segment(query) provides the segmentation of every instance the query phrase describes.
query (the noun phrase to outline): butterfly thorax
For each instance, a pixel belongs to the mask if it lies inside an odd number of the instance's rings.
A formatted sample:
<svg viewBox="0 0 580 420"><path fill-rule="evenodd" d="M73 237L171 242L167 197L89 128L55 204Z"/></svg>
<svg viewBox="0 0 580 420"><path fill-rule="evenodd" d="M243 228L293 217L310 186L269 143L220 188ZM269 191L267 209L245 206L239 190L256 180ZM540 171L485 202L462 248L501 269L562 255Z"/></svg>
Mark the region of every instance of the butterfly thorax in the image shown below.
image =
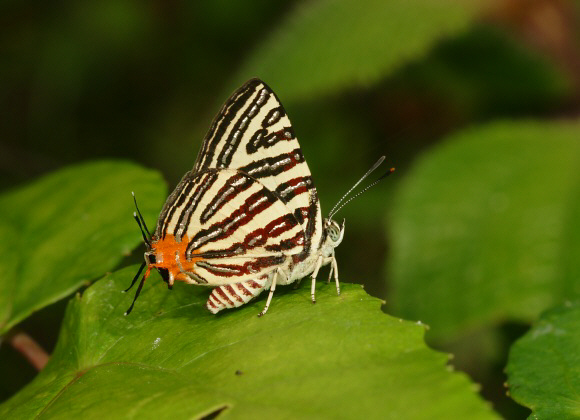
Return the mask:
<svg viewBox="0 0 580 420"><path fill-rule="evenodd" d="M321 266L323 266L331 262L334 255L334 250L342 241L344 234L344 220L341 226L334 221L329 219L324 219L323 224L323 233L318 247L306 258L302 261L292 266L287 283L291 283L296 280L298 280L310 274L314 271L320 257L322 257Z"/></svg>
<svg viewBox="0 0 580 420"><path fill-rule="evenodd" d="M179 239L172 235L168 234L164 238L158 239L154 236L151 242L151 249L145 253L145 260L149 270L153 268L157 269L168 284L171 287L176 280L192 284L198 284L192 278L191 274L193 273L195 263L201 259L192 254L192 258L186 258L186 252L189 239L186 235Z"/></svg>

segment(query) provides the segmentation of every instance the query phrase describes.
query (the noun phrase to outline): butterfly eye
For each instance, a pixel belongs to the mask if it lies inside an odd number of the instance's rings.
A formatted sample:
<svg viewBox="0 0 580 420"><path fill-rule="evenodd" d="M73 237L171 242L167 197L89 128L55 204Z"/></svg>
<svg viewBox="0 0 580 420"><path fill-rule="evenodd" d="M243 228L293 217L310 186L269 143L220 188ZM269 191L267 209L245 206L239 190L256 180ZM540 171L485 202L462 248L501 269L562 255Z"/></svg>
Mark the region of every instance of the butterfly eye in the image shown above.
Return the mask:
<svg viewBox="0 0 580 420"><path fill-rule="evenodd" d="M330 225L328 229L328 234L333 241L336 242L339 238L339 232L335 225Z"/></svg>
<svg viewBox="0 0 580 420"><path fill-rule="evenodd" d="M156 255L152 253L145 253L145 259L147 263L147 265L152 265L157 263Z"/></svg>

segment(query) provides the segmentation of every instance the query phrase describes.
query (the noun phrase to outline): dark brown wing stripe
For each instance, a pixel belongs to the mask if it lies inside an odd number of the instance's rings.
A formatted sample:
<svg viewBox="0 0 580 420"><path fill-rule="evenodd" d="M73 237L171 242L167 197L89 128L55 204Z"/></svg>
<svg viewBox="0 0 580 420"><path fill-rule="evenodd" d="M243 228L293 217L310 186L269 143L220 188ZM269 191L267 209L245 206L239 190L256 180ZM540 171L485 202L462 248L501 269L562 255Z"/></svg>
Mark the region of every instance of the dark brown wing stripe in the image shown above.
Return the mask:
<svg viewBox="0 0 580 420"><path fill-rule="evenodd" d="M296 263L302 261L307 258L310 254L312 250L312 239L314 231L316 227L316 223L318 208L318 199L317 194L314 188L311 193L310 200L310 205L306 208L296 209L301 210L301 214L303 218L307 220L305 231L305 241L303 250L300 254L293 256L293 261ZM319 241L318 245L320 246L323 243Z"/></svg>
<svg viewBox="0 0 580 420"><path fill-rule="evenodd" d="M204 140L199 156L199 161L195 164L196 171L209 167L217 150L222 147L223 137L226 131L232 122L237 116L239 111L247 102L250 97L255 93L255 87L261 83L257 78L248 82L232 95L228 101L223 105L218 115L214 120L210 129Z"/></svg>
<svg viewBox="0 0 580 420"><path fill-rule="evenodd" d="M305 177L298 177L290 180L286 182L282 183L276 188L275 192L281 199L284 203L288 202L298 195L308 191L314 188L311 176L307 176Z"/></svg>
<svg viewBox="0 0 580 420"><path fill-rule="evenodd" d="M185 199L196 182L193 178L192 172L188 172L184 176L175 189L169 196L164 205L158 220L156 231L157 238L164 238L167 226L178 206L182 204Z"/></svg>
<svg viewBox="0 0 580 420"><path fill-rule="evenodd" d="M284 127L283 129L270 133L266 128L258 130L254 133L246 146L246 153L251 154L256 153L261 148L268 148L275 145L281 141L288 141L296 139L293 129L290 127Z"/></svg>
<svg viewBox="0 0 580 420"><path fill-rule="evenodd" d="M300 149L295 149L288 153L284 153L277 156L264 158L265 159L258 160L240 168L239 170L249 174L253 177L258 179L263 177L274 176L291 169L295 166L303 162L304 162L304 157Z"/></svg>
<svg viewBox="0 0 580 420"><path fill-rule="evenodd" d="M265 117L262 122L262 127L265 128L269 127L277 123L284 116L286 116L286 113L282 106L280 106L270 110Z"/></svg>
<svg viewBox="0 0 580 420"><path fill-rule="evenodd" d="M227 140L221 140L221 145L222 149L217 160L217 167L225 168L229 167L233 156L250 124L250 121L257 115L260 110L267 102L269 95L268 91L265 89L261 89L253 102L249 104L245 111L239 116L234 124L230 134Z"/></svg>
<svg viewBox="0 0 580 420"><path fill-rule="evenodd" d="M191 219L191 216L196 209L206 192L210 189L217 179L218 175L216 170L209 170L206 176L200 178L199 185L188 201L185 207L186 210L181 212L177 223L174 229L173 235L180 241L179 235L179 231L186 233ZM183 224L183 229L180 228Z"/></svg>
<svg viewBox="0 0 580 420"><path fill-rule="evenodd" d="M282 256L259 257L240 265L230 264L214 264L203 261L197 262L196 265L208 271L213 275L220 277L236 277L242 275L247 275L254 274L265 268L280 266L285 260L287 256L280 255Z"/></svg>
<svg viewBox="0 0 580 420"><path fill-rule="evenodd" d="M203 253L197 254L200 257L206 259L213 259L233 257L238 256L243 254L247 251L241 243L236 243L231 246L225 249L221 249L205 251Z"/></svg>
<svg viewBox="0 0 580 420"><path fill-rule="evenodd" d="M223 207L224 205L232 200L242 192L248 189L254 181L246 175L239 173L237 173L229 179L219 191L215 195L212 201L207 206L200 217L200 222L205 223Z"/></svg>
<svg viewBox="0 0 580 420"><path fill-rule="evenodd" d="M304 243L304 233L301 231L295 235L291 238L280 241L280 243L266 246L265 247L266 250L272 252L282 252L290 250L303 245Z"/></svg>
<svg viewBox="0 0 580 420"><path fill-rule="evenodd" d="M244 254L254 248L265 246L269 239L277 237L297 226L298 222L292 214L286 214L272 221L262 228L256 229L252 232L246 235L243 242L238 242L225 249L210 250L196 255L205 259L233 257ZM293 238L282 241L279 246L275 244L264 247L270 251L280 252L291 249L304 243L304 234L301 229Z"/></svg>
<svg viewBox="0 0 580 420"><path fill-rule="evenodd" d="M230 236L240 227L250 222L253 218L272 205L278 198L266 188L262 188L261 190L253 194L245 200L245 202L228 217L214 224L208 228L200 230L191 240L188 245L186 256L191 259L192 252L198 249L207 242L220 240Z"/></svg>

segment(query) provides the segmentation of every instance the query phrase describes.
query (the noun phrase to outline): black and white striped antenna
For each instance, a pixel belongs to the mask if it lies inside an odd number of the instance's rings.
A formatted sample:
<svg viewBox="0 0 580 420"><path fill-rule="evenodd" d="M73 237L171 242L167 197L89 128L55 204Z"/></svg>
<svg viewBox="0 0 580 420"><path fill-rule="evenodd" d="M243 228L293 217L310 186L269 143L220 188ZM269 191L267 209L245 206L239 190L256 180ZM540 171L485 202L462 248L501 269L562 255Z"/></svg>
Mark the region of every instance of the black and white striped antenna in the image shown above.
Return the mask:
<svg viewBox="0 0 580 420"><path fill-rule="evenodd" d="M377 162L344 194L341 198L335 205L329 214L328 219L332 219L335 214L347 204L377 184L387 176L394 172L396 168L391 168L387 170L384 174L375 181L353 196L351 197L343 203L343 202L356 187L373 172L382 164L385 159L385 156L381 156Z"/></svg>

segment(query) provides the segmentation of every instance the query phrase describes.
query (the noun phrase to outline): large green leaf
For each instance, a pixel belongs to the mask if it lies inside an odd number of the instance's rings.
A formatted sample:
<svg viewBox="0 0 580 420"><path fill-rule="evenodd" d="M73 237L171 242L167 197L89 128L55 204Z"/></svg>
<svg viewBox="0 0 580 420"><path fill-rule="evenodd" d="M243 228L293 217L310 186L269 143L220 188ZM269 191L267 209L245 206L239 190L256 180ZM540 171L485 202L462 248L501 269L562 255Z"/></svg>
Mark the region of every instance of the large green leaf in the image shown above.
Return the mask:
<svg viewBox="0 0 580 420"><path fill-rule="evenodd" d="M419 58L440 39L454 35L465 29L480 10L484 2L460 0L443 1L435 0L331 0L319 0L302 3L254 53L239 72L230 88L234 88L250 77L259 76L276 88L277 93L287 102L333 92L355 86L367 86L380 80L410 60Z"/></svg>
<svg viewBox="0 0 580 420"><path fill-rule="evenodd" d="M545 313L531 330L512 347L507 369L511 396L517 401L533 409L533 419L580 419L580 302L569 303Z"/></svg>
<svg viewBox="0 0 580 420"><path fill-rule="evenodd" d="M166 189L158 173L124 162L99 162L75 166L51 174L29 185L0 196L0 256L0 335L33 312L70 294L79 287L113 269L142 239L132 215L134 207L130 191L135 191L145 218L152 224L160 208Z"/></svg>
<svg viewBox="0 0 580 420"><path fill-rule="evenodd" d="M429 323L431 338L451 339L466 328L476 328L511 320L529 322L564 296L578 292L577 279L580 273L577 255L571 257L570 250L580 250L580 176L578 169L580 162L580 124L576 122L556 122L548 123L507 121L469 130L454 136L419 159L404 180L396 197L390 225L392 248L389 268L392 291L390 302L395 313Z"/></svg>
<svg viewBox="0 0 580 420"><path fill-rule="evenodd" d="M409 101L427 99L440 103L439 108L422 118L422 123L428 125L438 119L444 118L445 126L456 126L459 120L487 119L494 116L517 115L534 115L552 113L563 107L573 93L569 76L553 62L536 50L531 49L516 36L493 25L478 24L471 27L469 31L440 43L423 59L412 63L394 74L387 82L390 107L384 111L389 121L400 116L400 102L397 98Z"/></svg>
<svg viewBox="0 0 580 420"><path fill-rule="evenodd" d="M296 290L280 287L267 316L256 317L264 304L263 298L242 308L213 316L204 308L209 290L180 283L170 293L156 275L148 282L131 316L122 316L133 296L119 292L130 282L137 266L114 273L96 283L70 303L56 350L44 371L21 392L0 406L0 418L103 418L195 418L220 409L233 418L470 418L496 418L489 406L481 400L464 374L451 372L446 366L447 356L427 348L423 341L424 326L384 315L380 310L380 301L367 295L359 285L345 284L341 295L337 296L333 285L320 282L315 306L309 300L309 286Z"/></svg>

